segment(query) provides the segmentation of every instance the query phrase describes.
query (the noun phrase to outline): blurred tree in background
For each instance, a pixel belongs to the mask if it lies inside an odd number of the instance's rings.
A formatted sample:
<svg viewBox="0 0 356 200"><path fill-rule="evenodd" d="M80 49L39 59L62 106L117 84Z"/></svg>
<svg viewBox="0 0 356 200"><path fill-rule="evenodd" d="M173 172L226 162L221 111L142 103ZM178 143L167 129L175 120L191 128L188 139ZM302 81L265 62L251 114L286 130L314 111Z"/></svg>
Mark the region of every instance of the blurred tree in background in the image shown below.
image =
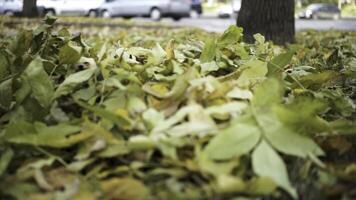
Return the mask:
<svg viewBox="0 0 356 200"><path fill-rule="evenodd" d="M294 15L295 1L293 0L242 0L241 10L240 10L237 21L237 26L244 28L244 40L247 42L252 42L255 40L253 35L259 33L265 36L267 40L271 40L277 44L284 44L294 42L295 28L295 19Z"/></svg>
<svg viewBox="0 0 356 200"><path fill-rule="evenodd" d="M23 7L22 16L27 17L35 17L39 16L38 8L37 7L37 0L24 0L23 5Z"/></svg>

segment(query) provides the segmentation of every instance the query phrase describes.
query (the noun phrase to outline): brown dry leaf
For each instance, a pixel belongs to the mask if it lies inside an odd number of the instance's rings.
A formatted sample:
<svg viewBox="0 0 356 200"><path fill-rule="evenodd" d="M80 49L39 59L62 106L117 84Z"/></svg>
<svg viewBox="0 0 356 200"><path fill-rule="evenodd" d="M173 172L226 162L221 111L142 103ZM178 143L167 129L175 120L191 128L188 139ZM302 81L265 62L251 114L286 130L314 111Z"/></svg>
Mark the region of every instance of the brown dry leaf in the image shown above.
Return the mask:
<svg viewBox="0 0 356 200"><path fill-rule="evenodd" d="M101 188L104 194L104 198L102 199L111 200L145 200L150 199L148 191L144 185L139 181L131 178L114 178L109 180L101 182Z"/></svg>
<svg viewBox="0 0 356 200"><path fill-rule="evenodd" d="M352 144L346 140L346 138L340 136L336 136L336 137L329 138L328 141L329 145L334 149L338 151L339 155L345 154L347 152L352 148Z"/></svg>
<svg viewBox="0 0 356 200"><path fill-rule="evenodd" d="M57 168L46 173L46 179L50 185L57 189L60 189L69 184L74 182L76 178L76 175L72 173L71 173L64 168Z"/></svg>

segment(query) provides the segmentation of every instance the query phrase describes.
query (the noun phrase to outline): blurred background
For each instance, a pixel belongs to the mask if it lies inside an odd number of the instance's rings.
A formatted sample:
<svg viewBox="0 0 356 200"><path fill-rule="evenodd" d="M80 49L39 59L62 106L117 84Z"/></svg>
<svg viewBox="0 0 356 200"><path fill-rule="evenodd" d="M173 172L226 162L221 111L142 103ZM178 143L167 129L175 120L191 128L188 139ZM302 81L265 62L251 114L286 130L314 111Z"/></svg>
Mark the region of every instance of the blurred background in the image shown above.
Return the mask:
<svg viewBox="0 0 356 200"><path fill-rule="evenodd" d="M22 16L29 17L49 15L60 16L78 16L92 18L122 18L140 22L153 21L161 21L169 25L176 26L187 26L201 28L208 31L221 32L225 30L228 26L235 23L238 16L241 5L241 0L23 0L0 0L0 14L8 16ZM331 29L342 30L356 30L356 0L295 0L296 30L308 29L327 30Z"/></svg>

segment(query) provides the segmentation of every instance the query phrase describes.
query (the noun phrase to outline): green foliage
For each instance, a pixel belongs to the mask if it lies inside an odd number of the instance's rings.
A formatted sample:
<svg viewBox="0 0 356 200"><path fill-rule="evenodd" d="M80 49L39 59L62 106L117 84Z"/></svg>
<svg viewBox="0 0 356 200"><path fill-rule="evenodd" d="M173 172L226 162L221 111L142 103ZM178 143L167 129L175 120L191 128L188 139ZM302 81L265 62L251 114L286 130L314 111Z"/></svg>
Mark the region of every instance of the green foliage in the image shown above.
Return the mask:
<svg viewBox="0 0 356 200"><path fill-rule="evenodd" d="M254 172L258 175L262 177L267 177L272 178L276 184L288 191L293 198L297 198L297 194L295 190L292 186L289 179L286 167L281 157L264 141L262 141L255 150L252 154L252 163Z"/></svg>
<svg viewBox="0 0 356 200"><path fill-rule="evenodd" d="M36 30L16 30L17 37L8 37L8 28L0 32L0 69L0 198L35 199L239 199L307 199L307 195L321 195L320 199L338 197L351 200L355 191L351 187L355 182L354 148L355 140L355 72L356 48L354 41L354 33L326 33L302 32L298 44L286 48L272 45L260 34L255 35L256 42L252 44L241 43L242 29L231 26L221 35L208 33L198 30L142 30L122 31L105 35L91 33L80 35L72 35L70 30L53 26L55 19L47 18ZM328 194L330 187L341 193Z"/></svg>

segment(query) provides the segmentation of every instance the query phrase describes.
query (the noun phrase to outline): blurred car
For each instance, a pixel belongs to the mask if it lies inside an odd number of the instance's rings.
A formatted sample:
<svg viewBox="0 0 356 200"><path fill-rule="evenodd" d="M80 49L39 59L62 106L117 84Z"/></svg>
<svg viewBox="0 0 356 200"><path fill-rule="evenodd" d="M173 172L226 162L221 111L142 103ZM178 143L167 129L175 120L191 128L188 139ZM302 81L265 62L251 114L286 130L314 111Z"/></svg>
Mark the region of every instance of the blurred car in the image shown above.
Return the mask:
<svg viewBox="0 0 356 200"><path fill-rule="evenodd" d="M224 18L237 17L238 14L240 10L241 6L241 0L232 0L231 3L220 8L220 10L218 12L218 17L220 18Z"/></svg>
<svg viewBox="0 0 356 200"><path fill-rule="evenodd" d="M198 18L203 12L203 10L202 5L200 0L191 0L191 6L190 17L193 18Z"/></svg>
<svg viewBox="0 0 356 200"><path fill-rule="evenodd" d="M317 4L313 4L309 5L306 9L298 14L298 18L303 19L320 19L324 18L339 19L341 16L341 12L337 6L330 4L325 4L319 3Z"/></svg>
<svg viewBox="0 0 356 200"><path fill-rule="evenodd" d="M104 0L38 0L37 2L37 6L40 7L44 8L46 14L53 15L67 15L86 16L92 16L90 17L98 16L99 12L98 13L98 8L106 1Z"/></svg>
<svg viewBox="0 0 356 200"><path fill-rule="evenodd" d="M11 16L15 15L16 13L20 13L22 11L22 7L23 5L22 0L0 0L0 14Z"/></svg>
<svg viewBox="0 0 356 200"><path fill-rule="evenodd" d="M106 0L104 4L100 8L101 15L104 17L112 17L117 16L130 17L141 16L145 17L149 17L154 20L159 20L163 17L171 17L175 20L178 20L184 17L189 17L191 9L191 0Z"/></svg>

